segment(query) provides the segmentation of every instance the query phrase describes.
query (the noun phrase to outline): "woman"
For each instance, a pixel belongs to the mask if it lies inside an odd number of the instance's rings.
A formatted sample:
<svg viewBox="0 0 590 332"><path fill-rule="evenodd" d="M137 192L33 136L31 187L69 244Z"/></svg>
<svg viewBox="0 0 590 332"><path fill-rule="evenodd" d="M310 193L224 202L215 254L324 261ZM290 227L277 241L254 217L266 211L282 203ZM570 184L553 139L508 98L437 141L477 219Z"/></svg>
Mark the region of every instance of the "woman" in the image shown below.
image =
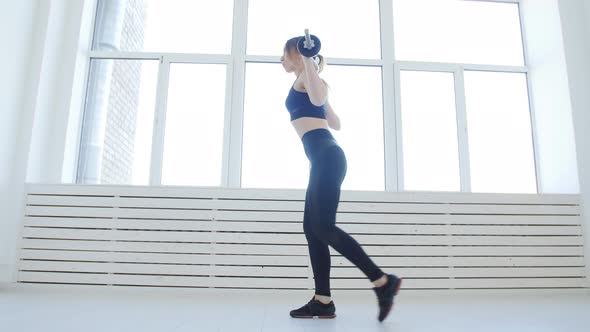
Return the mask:
<svg viewBox="0 0 590 332"><path fill-rule="evenodd" d="M337 208L340 196L340 188L346 173L347 165L345 154L329 131L329 127L336 130L340 130L340 121L328 101L328 87L326 82L318 76L324 65L324 58L320 55L310 58L302 56L296 47L299 36L286 41L281 62L286 72L296 74L296 79L286 99L286 106L290 114L292 124L303 143L305 152L311 164L309 181L306 193L303 228L308 244L315 285L315 295L307 304L290 312L291 317L300 318L335 318L335 307L331 297L329 280L331 263L329 245L359 268L373 282L379 305L378 321L383 321L391 309L394 296L398 293L402 279L392 274L384 274L367 255L355 239L335 225Z"/></svg>

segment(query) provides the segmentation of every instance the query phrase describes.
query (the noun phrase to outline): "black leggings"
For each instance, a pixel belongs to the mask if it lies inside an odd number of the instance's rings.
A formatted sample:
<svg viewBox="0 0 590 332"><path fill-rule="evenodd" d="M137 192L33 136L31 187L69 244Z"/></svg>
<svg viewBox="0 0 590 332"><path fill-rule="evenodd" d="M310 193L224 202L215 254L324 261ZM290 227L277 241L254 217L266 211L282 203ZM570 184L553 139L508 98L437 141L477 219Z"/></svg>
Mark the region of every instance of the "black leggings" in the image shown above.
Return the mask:
<svg viewBox="0 0 590 332"><path fill-rule="evenodd" d="M346 174L347 166L345 154L328 129L318 128L306 132L302 138L305 152L311 164L309 183L306 193L303 228L308 244L317 295L331 296L330 289L330 274L331 262L328 244L354 264L373 282L385 275L367 255L355 239L335 225L336 221L336 214L340 196L340 188Z"/></svg>

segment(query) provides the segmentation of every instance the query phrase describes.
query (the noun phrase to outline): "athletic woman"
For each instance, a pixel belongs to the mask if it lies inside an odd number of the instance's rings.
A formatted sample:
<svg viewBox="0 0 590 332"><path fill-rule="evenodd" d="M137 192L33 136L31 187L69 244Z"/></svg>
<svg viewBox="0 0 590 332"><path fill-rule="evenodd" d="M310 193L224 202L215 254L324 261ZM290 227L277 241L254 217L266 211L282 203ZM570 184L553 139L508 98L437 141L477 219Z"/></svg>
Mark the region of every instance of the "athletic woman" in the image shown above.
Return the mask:
<svg viewBox="0 0 590 332"><path fill-rule="evenodd" d="M295 74L296 78L286 100L286 107L290 114L291 122L303 144L305 153L311 165L308 187L306 192L303 227L308 244L309 253L315 282L315 294L307 304L290 312L291 317L298 318L336 318L334 303L331 298L330 285L330 271L331 265L329 245L358 267L374 285L373 289L376 293L379 306L378 320L383 322L393 306L393 299L400 289L402 279L392 274L385 274L367 255L355 239L335 225L336 221L336 214L340 196L340 188L346 174L347 166L345 154L332 135L328 128L340 130L340 120L328 102L328 85L318 76L324 66L324 57L318 54L312 58L302 56L297 49L298 36L286 41L281 62L286 72Z"/></svg>

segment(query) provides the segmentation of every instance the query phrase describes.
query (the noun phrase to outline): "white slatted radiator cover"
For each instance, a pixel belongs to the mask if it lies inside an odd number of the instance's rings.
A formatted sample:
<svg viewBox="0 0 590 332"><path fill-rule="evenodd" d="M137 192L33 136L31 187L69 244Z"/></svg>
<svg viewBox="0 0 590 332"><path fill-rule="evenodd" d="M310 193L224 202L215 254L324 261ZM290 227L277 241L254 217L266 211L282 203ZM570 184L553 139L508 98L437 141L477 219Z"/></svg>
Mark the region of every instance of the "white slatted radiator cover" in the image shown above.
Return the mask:
<svg viewBox="0 0 590 332"><path fill-rule="evenodd" d="M205 188L46 184L27 184L26 203L19 249L17 282L106 285L229 288L314 289L313 277L302 227L305 190ZM337 225L352 235L383 270L404 277L404 290L467 289L540 289L587 288L578 195L486 194L462 193L343 191L337 213ZM332 255L331 286L333 290L366 289L372 285L362 272L331 248Z"/></svg>

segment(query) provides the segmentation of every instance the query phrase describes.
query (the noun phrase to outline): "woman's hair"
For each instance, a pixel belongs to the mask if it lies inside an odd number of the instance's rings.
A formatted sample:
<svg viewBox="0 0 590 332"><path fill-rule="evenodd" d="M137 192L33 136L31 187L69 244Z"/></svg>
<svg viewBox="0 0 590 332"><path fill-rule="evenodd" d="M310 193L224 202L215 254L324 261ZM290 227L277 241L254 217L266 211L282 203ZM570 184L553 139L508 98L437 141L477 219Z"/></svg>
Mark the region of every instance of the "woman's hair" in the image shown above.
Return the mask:
<svg viewBox="0 0 590 332"><path fill-rule="evenodd" d="M293 37L287 41L284 47L284 49L289 55L293 55L293 51L299 53L297 47L298 40L302 37ZM314 63L315 61L318 66L318 72L322 72L325 66L325 61L323 56L319 54L317 54L317 55L313 57Z"/></svg>

